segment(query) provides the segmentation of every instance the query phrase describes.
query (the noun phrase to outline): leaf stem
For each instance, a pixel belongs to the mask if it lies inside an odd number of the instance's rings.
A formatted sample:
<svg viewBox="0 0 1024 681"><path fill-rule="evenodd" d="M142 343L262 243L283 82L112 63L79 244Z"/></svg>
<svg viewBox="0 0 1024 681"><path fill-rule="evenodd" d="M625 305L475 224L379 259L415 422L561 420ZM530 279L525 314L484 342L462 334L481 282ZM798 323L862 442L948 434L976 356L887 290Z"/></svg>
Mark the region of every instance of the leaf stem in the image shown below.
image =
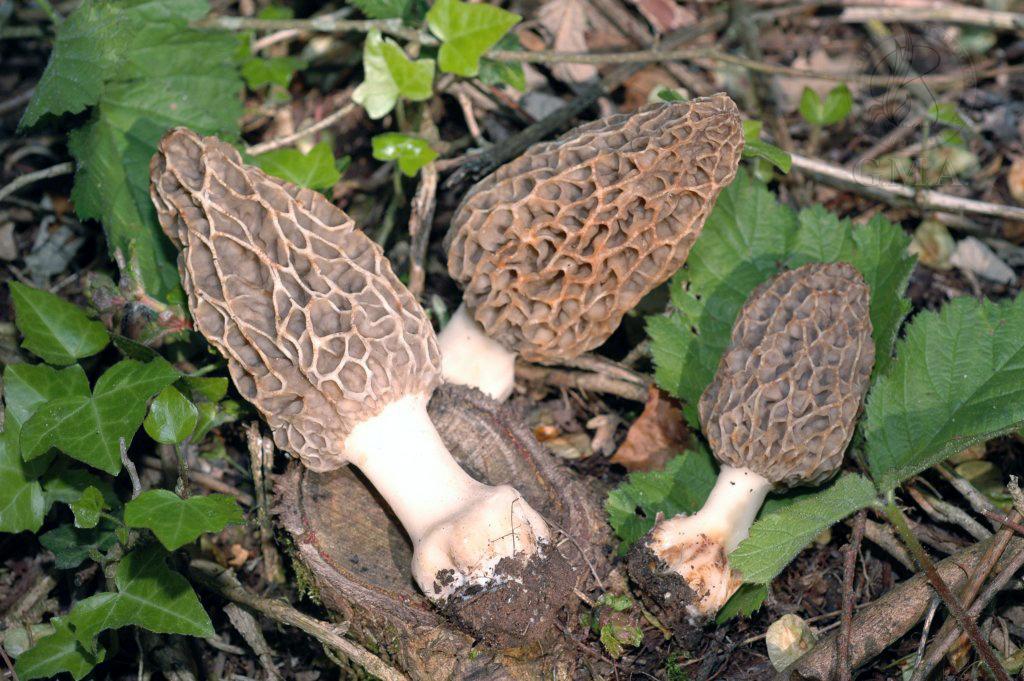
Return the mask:
<svg viewBox="0 0 1024 681"><path fill-rule="evenodd" d="M890 493L885 507L886 515L902 540L926 575L927 579L953 615L960 627L967 635L976 651L989 668L993 676L1000 681L1012 681L996 657L992 649L983 639L976 622L967 615L956 596L942 579L927 552L910 529L905 516Z"/></svg>

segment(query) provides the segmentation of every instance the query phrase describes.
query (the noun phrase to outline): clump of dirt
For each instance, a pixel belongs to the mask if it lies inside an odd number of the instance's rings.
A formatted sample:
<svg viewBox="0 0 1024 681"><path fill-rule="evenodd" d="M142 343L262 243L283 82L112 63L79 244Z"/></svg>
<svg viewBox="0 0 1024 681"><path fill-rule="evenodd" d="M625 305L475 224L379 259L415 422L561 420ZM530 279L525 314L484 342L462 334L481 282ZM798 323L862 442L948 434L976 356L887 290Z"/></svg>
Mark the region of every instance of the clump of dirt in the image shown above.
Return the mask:
<svg viewBox="0 0 1024 681"><path fill-rule="evenodd" d="M633 545L627 557L627 570L632 580L641 588L633 591L639 594L646 605L658 618L664 626L672 630L676 643L686 650L693 650L699 641L703 627L692 621L685 608L697 599L697 594L669 565L652 551L644 538Z"/></svg>
<svg viewBox="0 0 1024 681"><path fill-rule="evenodd" d="M439 606L442 613L462 629L495 648L518 648L541 642L553 632L559 613L568 601L577 580L577 569L551 545L544 545L541 550L530 556L505 557L496 565L493 585L468 585L456 591ZM438 572L437 581L442 583L446 576Z"/></svg>

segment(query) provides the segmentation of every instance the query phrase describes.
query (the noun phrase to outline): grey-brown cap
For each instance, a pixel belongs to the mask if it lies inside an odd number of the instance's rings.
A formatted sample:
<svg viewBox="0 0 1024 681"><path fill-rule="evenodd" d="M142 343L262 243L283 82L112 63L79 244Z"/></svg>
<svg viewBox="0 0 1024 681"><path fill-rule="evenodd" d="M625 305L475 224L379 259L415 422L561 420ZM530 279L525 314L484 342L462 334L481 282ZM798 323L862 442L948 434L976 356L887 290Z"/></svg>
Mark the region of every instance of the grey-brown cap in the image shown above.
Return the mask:
<svg viewBox="0 0 1024 681"><path fill-rule="evenodd" d="M239 392L257 407L274 431L276 445L296 455L312 470L327 471L346 463L343 444L353 427L407 394L427 393L439 384L439 356L435 334L421 307L392 271L380 247L354 227L353 220L319 194L270 177L257 168L243 164L237 151L222 141L178 127L165 135L151 163L151 196L164 231L180 249L179 268L196 328L227 358L229 370Z"/></svg>
<svg viewBox="0 0 1024 681"><path fill-rule="evenodd" d="M670 276L683 264L721 189L733 180L743 147L742 126L735 103L726 95L720 94L691 101L653 104L630 114L616 115L578 127L555 141L539 143L476 184L459 205L449 232L448 272L463 286L465 304L490 337L529 360L542 362L574 357L603 343L643 296Z"/></svg>
<svg viewBox="0 0 1024 681"><path fill-rule="evenodd" d="M733 327L731 343L720 362L715 378L700 398L699 413L703 430L717 459L728 466L749 468L779 487L819 483L830 477L840 466L868 388L875 357L869 313L870 291L860 272L847 263L812 263L783 273L758 287L749 297Z"/></svg>

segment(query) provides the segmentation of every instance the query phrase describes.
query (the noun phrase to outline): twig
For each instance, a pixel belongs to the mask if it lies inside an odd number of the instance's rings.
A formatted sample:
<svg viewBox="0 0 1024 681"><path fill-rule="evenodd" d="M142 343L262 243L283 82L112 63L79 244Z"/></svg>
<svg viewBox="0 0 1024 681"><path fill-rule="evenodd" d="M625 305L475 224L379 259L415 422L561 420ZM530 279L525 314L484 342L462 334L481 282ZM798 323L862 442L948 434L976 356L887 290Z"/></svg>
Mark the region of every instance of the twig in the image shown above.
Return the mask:
<svg viewBox="0 0 1024 681"><path fill-rule="evenodd" d="M411 211L408 225L410 236L410 265L409 290L418 300L425 290L426 269L425 264L436 204L436 192L438 181L438 170L432 162L421 168L419 184L411 203Z"/></svg>
<svg viewBox="0 0 1024 681"><path fill-rule="evenodd" d="M119 440L119 447L121 460L130 478L132 489L132 499L138 497L141 492L141 484L136 466L132 460L128 456L125 438L121 437Z"/></svg>
<svg viewBox="0 0 1024 681"><path fill-rule="evenodd" d="M211 475L194 470L189 471L190 480L206 489L232 496L243 506L251 506L255 503L252 496L232 485ZM163 466L159 459L145 456L142 460L142 465L152 470L163 471Z"/></svg>
<svg viewBox="0 0 1024 681"><path fill-rule="evenodd" d="M942 602L937 596L932 598L923 624L916 653L916 658L913 673L916 674L924 659L926 648L934 618Z"/></svg>
<svg viewBox="0 0 1024 681"><path fill-rule="evenodd" d="M956 474L945 464L942 463L935 467L939 472L968 502L975 512L982 514L986 511L997 511L997 508L994 503L974 486L971 482Z"/></svg>
<svg viewBox="0 0 1024 681"><path fill-rule="evenodd" d="M32 87L1 102L0 103L0 115L4 115L11 111L18 109L33 98L35 91L35 87Z"/></svg>
<svg viewBox="0 0 1024 681"><path fill-rule="evenodd" d="M262 143L250 146L246 150L247 154L257 155L286 146L304 137L315 133L329 127L352 112L356 106L354 102L350 101L342 107L319 121L288 135Z"/></svg>
<svg viewBox="0 0 1024 681"><path fill-rule="evenodd" d="M950 589L936 569L935 565L908 525L905 517L894 501L890 500L885 506L886 514L902 540L913 555L916 561L924 571L930 583L953 615L959 625L967 635L976 651L998 681L1012 681L999 662L990 646L985 642L975 620L968 617L956 596Z"/></svg>
<svg viewBox="0 0 1024 681"><path fill-rule="evenodd" d="M792 153L792 167L822 182L885 201L894 205L914 206L923 211L943 211L981 215L1024 222L1024 207L1010 206L963 198L927 189L919 189L868 175L863 175L823 161Z"/></svg>
<svg viewBox="0 0 1024 681"><path fill-rule="evenodd" d="M0 201L17 191L36 182L47 179L72 173L75 165L71 162L64 162L41 170L32 172L19 176L0 189Z"/></svg>
<svg viewBox="0 0 1024 681"><path fill-rule="evenodd" d="M262 632L260 625L252 614L235 603L230 603L223 609L231 623L250 647L256 654L259 661L269 678L276 681L282 679L273 660L273 653Z"/></svg>
<svg viewBox="0 0 1024 681"><path fill-rule="evenodd" d="M285 577L280 558L275 546L266 491L266 471L272 467L274 448L273 442L268 438L261 437L258 421L253 421L246 429L246 433L254 491L260 539L261 552L265 578L272 583L284 583Z"/></svg>
<svg viewBox="0 0 1024 681"><path fill-rule="evenodd" d="M839 639L839 681L850 681L852 677L850 665L850 638L852 631L853 608L855 597L855 571L858 554L863 537L866 520L866 510L861 509L856 515L853 525L853 532L844 557L843 590L842 612Z"/></svg>
<svg viewBox="0 0 1024 681"><path fill-rule="evenodd" d="M6 667L10 673L12 681L20 681L14 665L7 653L3 645L0 645L0 654Z"/></svg>
<svg viewBox="0 0 1024 681"><path fill-rule="evenodd" d="M938 521L957 525L977 540L983 540L992 536L992 532L987 529L962 509L943 500L927 494L912 486L908 486L907 491L930 517Z"/></svg>
<svg viewBox="0 0 1024 681"><path fill-rule="evenodd" d="M602 374L565 370L545 366L528 364L523 362L517 362L515 370L517 376L526 380L562 388L571 388L599 392L613 395L641 403L646 403L648 394L647 389L637 384L608 377Z"/></svg>
<svg viewBox="0 0 1024 681"><path fill-rule="evenodd" d="M888 526L867 519L865 526L865 537L883 549L893 558L908 570L914 572L913 560Z"/></svg>
<svg viewBox="0 0 1024 681"><path fill-rule="evenodd" d="M846 23L858 23L876 20L891 23L947 22L977 26L1001 30L1024 30L1024 14L1013 12L992 10L952 3L944 3L921 7L897 5L847 7L838 17L839 21Z"/></svg>
<svg viewBox="0 0 1024 681"><path fill-rule="evenodd" d="M1015 513L1016 519L1007 516L1003 514L989 511L983 511L982 514L995 522L1004 526L1024 536L1024 526L1019 522L1020 518L1019 514Z"/></svg>
<svg viewBox="0 0 1024 681"><path fill-rule="evenodd" d="M650 377L632 370L622 363L591 353L586 353L572 359L562 360L558 363L575 368L607 375L615 379L642 386L646 388L653 382Z"/></svg>
<svg viewBox="0 0 1024 681"><path fill-rule="evenodd" d="M298 628L339 652L349 659L362 666L370 673L386 681L408 681L406 676L373 654L339 634L338 627L306 615L285 602L264 598L252 593L243 587L232 572L212 562L194 559L189 566L190 572L195 579L208 588L226 598L256 611L275 621Z"/></svg>

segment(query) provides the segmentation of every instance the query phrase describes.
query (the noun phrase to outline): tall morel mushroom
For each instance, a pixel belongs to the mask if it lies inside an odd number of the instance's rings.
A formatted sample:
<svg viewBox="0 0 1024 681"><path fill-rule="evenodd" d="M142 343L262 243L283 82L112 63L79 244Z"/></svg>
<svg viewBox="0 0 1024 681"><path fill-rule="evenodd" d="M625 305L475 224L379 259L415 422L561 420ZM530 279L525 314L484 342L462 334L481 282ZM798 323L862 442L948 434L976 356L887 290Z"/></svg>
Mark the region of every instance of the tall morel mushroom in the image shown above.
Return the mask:
<svg viewBox="0 0 1024 681"><path fill-rule="evenodd" d="M511 394L516 354L530 361L549 362L571 359L603 343L644 295L669 278L683 264L721 189L734 179L744 140L736 104L724 93L691 101L653 104L631 114L616 115L578 127L555 141L539 143L476 184L466 195L455 213L447 238L449 274L464 288L464 301L439 336L444 379L451 382L475 386L499 400Z"/></svg>
<svg viewBox="0 0 1024 681"><path fill-rule="evenodd" d="M874 360L868 286L853 265L841 263L807 265L783 273L758 287L750 296L733 327L730 346L722 358L715 377L698 402L702 428L721 467L718 479L702 509L693 515L658 520L649 534L631 552L628 571L653 603L683 624L698 624L715 614L738 588L743 577L730 568L727 556L746 536L769 490L820 484L832 476L840 467L869 383Z"/></svg>
<svg viewBox="0 0 1024 681"><path fill-rule="evenodd" d="M471 478L452 458L426 414L426 403L441 379L436 337L422 309L393 273L380 247L365 236L344 213L319 195L272 178L242 163L237 151L221 141L178 128L165 135L151 164L151 194L164 230L180 250L179 267L197 329L227 358L229 371L240 393L257 407L272 428L276 444L315 471L330 471L348 463L356 465L385 499L410 536L414 549L412 575L424 593L459 620L464 595L487 589L509 589L509 608L559 608L572 586L556 579L530 595L512 589L518 569L542 573L562 558L548 545L550 533L545 522L510 485L490 487ZM502 629L500 612L491 619L472 617L477 636L490 637Z"/></svg>

